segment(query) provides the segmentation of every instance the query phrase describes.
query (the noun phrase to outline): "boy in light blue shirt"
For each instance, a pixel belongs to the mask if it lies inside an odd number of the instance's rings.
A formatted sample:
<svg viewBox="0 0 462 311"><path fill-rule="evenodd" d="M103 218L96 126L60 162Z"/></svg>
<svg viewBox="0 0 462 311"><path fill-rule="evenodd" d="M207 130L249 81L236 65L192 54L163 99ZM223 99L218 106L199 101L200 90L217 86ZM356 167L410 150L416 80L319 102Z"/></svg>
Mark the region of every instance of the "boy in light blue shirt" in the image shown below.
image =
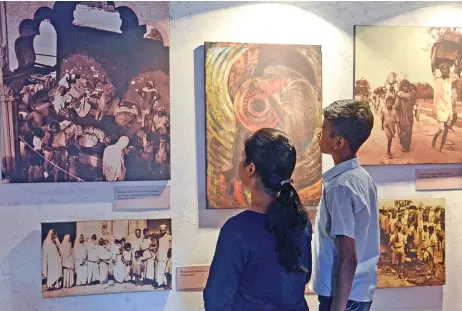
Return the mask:
<svg viewBox="0 0 462 311"><path fill-rule="evenodd" d="M370 309L377 284L377 265L380 253L379 213L378 209L377 188L369 174L361 167L356 154L363 143L369 138L374 122L374 118L368 104L351 100L341 100L333 103L323 110L324 119L321 131L318 136L321 152L332 156L335 164L333 168L323 174L323 191L316 221L316 229L314 237L312 290L319 296L319 311L343 311L347 310L366 311Z"/></svg>

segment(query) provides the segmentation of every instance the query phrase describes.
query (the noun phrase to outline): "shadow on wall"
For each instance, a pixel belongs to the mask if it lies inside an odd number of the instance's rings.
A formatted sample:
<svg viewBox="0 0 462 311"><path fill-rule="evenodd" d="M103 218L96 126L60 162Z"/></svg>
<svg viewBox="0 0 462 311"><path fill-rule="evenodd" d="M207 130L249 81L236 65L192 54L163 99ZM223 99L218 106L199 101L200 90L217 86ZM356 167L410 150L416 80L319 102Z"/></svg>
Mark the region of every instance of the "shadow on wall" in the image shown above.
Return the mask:
<svg viewBox="0 0 462 311"><path fill-rule="evenodd" d="M205 112L205 55L204 46L202 45L194 49L194 77L195 99L195 108L196 149L197 153L196 158L197 180L199 224L199 228L221 228L226 221L226 220L242 211L241 209L206 209L206 202L207 198L206 193L206 135Z"/></svg>
<svg viewBox="0 0 462 311"><path fill-rule="evenodd" d="M407 1L393 2L380 2L380 6L375 2L363 2L357 1L335 2L313 1L296 1L290 2L290 1L283 4L303 9L310 12L337 26L348 33L353 33L353 28L351 24L351 29L346 29L341 27L342 20L339 20L339 14L348 10L353 16L360 16L360 21L356 24L380 24L382 21L420 9L436 6L436 1L425 2L421 1L411 2ZM172 3L170 11L171 19L175 20L220 10L224 10L239 7L265 4L266 5L281 5L281 3L271 3L259 1L254 2L218 1L211 1L204 5L196 5L190 2L180 2ZM447 3L445 5L456 5Z"/></svg>
<svg viewBox="0 0 462 311"><path fill-rule="evenodd" d="M70 297L55 299L42 299L41 282L41 234L39 230L35 230L30 233L13 248L0 264L0 290L4 293L9 293L8 305L0 303L0 310L22 310L26 311L53 310L81 311L91 305L96 310L102 310L107 307L108 301L105 295L98 295L74 297ZM125 308L136 310L141 309L145 306L149 305L151 311L160 311L164 310L170 291L160 291L158 292L144 292L128 294L112 294L110 298L111 305L117 306L121 310Z"/></svg>

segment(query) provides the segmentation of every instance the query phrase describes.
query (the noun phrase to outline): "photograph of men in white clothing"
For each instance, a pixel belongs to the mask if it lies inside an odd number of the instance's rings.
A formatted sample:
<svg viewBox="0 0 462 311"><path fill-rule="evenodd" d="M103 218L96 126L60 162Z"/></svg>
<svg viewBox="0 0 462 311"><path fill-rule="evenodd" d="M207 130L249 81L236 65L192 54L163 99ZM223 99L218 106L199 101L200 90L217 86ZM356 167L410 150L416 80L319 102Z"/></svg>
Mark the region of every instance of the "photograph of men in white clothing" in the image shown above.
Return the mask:
<svg viewBox="0 0 462 311"><path fill-rule="evenodd" d="M171 290L172 270L171 264L172 256L172 250L171 219L142 219L140 220L114 220L55 223L42 223L42 294L44 298L113 293L161 290Z"/></svg>
<svg viewBox="0 0 462 311"><path fill-rule="evenodd" d="M384 165L458 163L462 163L462 137L456 133L462 130L462 123L457 118L457 113L460 109L459 99L462 99L462 85L459 81L462 67L462 27L399 27L377 26L355 26L355 82L354 91L356 99L368 102L371 106L378 121L374 123L371 137L358 152L363 165Z"/></svg>
<svg viewBox="0 0 462 311"><path fill-rule="evenodd" d="M437 286L444 285L446 280L445 269L445 199L433 198L431 199L397 200L379 200L379 219L381 234L381 254L378 266L378 287L383 288L425 286Z"/></svg>

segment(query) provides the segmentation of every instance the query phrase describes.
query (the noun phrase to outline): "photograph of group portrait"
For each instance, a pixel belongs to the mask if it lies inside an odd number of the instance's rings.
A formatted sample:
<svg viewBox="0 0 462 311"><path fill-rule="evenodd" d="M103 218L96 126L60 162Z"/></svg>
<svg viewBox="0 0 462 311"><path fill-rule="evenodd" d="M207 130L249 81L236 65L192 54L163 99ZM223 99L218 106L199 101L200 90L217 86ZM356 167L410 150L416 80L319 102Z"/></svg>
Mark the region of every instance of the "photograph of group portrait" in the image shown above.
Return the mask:
<svg viewBox="0 0 462 311"><path fill-rule="evenodd" d="M376 120L370 138L359 151L362 165L444 164L462 163L462 137L458 134L462 129L462 124L458 114L462 105L462 84L460 80L462 65L462 27L399 27L377 26L355 26L355 78L354 93L357 100L368 102L375 115Z"/></svg>
<svg viewBox="0 0 462 311"><path fill-rule="evenodd" d="M445 267L445 200L438 198L426 199L384 200L379 200L379 217L381 233L381 254L378 266L378 287L382 288L399 287L430 286L437 286L444 285L446 280Z"/></svg>
<svg viewBox="0 0 462 311"><path fill-rule="evenodd" d="M170 219L142 219L140 220L111 220L68 222L42 223L42 294L44 298L54 298L58 297L145 291L172 290L172 225Z"/></svg>

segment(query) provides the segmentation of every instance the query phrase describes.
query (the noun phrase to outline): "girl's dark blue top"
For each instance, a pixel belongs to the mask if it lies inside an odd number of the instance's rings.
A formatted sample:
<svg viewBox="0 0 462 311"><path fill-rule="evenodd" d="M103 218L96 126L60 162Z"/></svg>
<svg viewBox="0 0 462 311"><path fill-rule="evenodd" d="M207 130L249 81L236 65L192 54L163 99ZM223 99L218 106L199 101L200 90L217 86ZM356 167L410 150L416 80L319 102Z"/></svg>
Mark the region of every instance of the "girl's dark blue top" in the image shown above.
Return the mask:
<svg viewBox="0 0 462 311"><path fill-rule="evenodd" d="M311 248L311 238L312 232L311 223L307 226L301 242L302 252L301 265L308 270L308 274L293 272L288 273L283 266L279 265L276 249L276 237L267 228L264 214L247 210L228 220L222 228L219 235L215 253L210 269L209 277L203 294L206 311L307 311L308 307L304 297L305 287L311 276L312 265Z"/></svg>

